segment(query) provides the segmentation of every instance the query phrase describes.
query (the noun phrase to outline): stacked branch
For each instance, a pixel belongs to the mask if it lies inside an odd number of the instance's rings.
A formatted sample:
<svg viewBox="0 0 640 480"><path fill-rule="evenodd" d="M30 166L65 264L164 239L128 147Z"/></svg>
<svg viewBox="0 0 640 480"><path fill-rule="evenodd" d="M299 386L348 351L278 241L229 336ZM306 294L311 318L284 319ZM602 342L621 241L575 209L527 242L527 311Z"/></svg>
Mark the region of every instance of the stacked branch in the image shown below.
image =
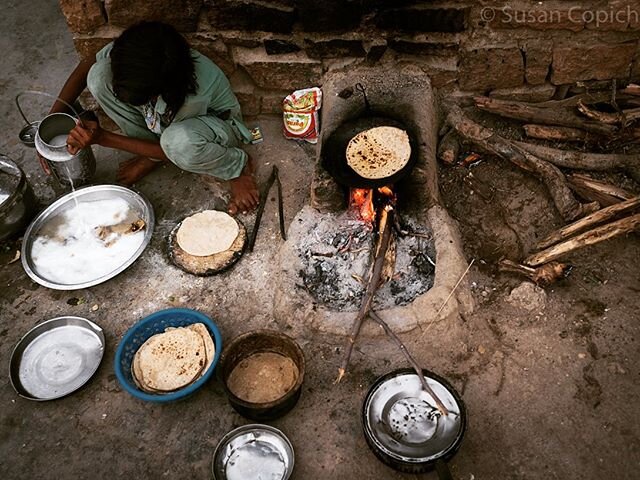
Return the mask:
<svg viewBox="0 0 640 480"><path fill-rule="evenodd" d="M452 129L438 150L438 156L444 163L452 163L451 157L459 151L458 139L472 144L477 148L510 161L519 167L534 174L545 184L555 205L565 222L574 222L550 234L537 245L538 252L528 257L521 263L504 260L499 265L501 271L522 274L539 285L545 286L567 275L571 267L556 260L578 249L638 230L640 224L639 197L619 187L592 178L582 173L564 173L559 169L599 171L623 171L640 184L640 154L596 153L555 148L522 141L509 140L470 119L459 106L453 105L448 110L446 122ZM538 104L504 100L481 96L473 98L477 109L507 118L522 121L525 134L528 138L549 141L580 142L584 145L626 145L640 140L640 127L634 125L640 118L640 85L630 85L619 93L614 82L611 91L579 94L569 98L544 102ZM590 203L582 204L574 195Z"/></svg>

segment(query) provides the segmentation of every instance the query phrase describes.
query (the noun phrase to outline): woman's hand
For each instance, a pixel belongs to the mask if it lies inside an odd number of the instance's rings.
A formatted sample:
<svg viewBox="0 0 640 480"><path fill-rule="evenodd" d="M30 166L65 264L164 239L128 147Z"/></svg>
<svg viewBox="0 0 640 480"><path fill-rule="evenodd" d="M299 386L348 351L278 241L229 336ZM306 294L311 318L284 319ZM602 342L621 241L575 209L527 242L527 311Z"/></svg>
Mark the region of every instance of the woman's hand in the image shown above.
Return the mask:
<svg viewBox="0 0 640 480"><path fill-rule="evenodd" d="M81 150L91 145L100 143L103 133L103 131L97 121L83 120L82 124L77 123L73 130L71 130L67 139L67 148L70 154L74 155Z"/></svg>

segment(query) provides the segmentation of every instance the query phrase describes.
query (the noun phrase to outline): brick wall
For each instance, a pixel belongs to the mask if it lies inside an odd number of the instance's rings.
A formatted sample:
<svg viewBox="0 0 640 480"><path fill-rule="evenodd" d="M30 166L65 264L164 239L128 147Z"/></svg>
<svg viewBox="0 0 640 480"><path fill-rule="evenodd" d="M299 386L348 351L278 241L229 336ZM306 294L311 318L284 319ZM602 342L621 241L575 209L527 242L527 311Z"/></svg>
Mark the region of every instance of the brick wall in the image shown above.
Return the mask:
<svg viewBox="0 0 640 480"><path fill-rule="evenodd" d="M282 97L294 89L322 84L323 75L329 70L360 63L410 62L418 65L430 75L434 86L443 90L487 93L495 96L540 101L551 98L560 86L580 84L597 86L608 80L640 80L640 0L542 1L513 0L509 1L322 0L109 0L59 0L81 57L90 56L129 25L144 19L162 20L172 24L185 34L193 46L216 62L231 79L246 114L279 113Z"/></svg>

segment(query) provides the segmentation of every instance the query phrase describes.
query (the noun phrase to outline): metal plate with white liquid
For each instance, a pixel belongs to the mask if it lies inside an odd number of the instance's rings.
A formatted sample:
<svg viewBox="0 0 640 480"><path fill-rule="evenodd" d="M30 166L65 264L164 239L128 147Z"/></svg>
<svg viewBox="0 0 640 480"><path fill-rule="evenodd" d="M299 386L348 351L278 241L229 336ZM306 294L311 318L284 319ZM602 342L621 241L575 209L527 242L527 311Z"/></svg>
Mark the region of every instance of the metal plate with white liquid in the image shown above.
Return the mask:
<svg viewBox="0 0 640 480"><path fill-rule="evenodd" d="M104 353L105 341L102 329L94 323L79 317L66 316L56 318L43 322L32 329L18 342L12 354L10 368L10 375L12 384L17 393L27 399L43 401L63 397L79 389L92 377L100 364Z"/></svg>
<svg viewBox="0 0 640 480"><path fill-rule="evenodd" d="M154 227L154 213L150 202L140 194L128 188L115 185L98 185L82 188L65 195L54 202L35 218L25 233L22 245L21 256L23 268L32 280L48 288L59 290L75 290L90 287L104 282L116 276L130 266L142 253L150 242ZM134 215L144 221L145 225L144 231L139 233L143 235L140 244L126 253L120 260L109 269L96 274L90 278L84 278L80 281L70 280L62 280L44 272L34 260L33 251L43 231L62 219L65 213L80 205L92 202L104 202L113 200L124 201ZM97 255L84 263L87 269L99 267L101 258ZM61 265L59 269L62 275L69 265L60 260ZM86 250L77 253L86 255Z"/></svg>
<svg viewBox="0 0 640 480"><path fill-rule="evenodd" d="M294 461L294 454L292 445L283 433L277 429L263 424L252 424L240 427L228 433L219 443L215 451L212 464L213 476L215 480L287 480L293 471Z"/></svg>

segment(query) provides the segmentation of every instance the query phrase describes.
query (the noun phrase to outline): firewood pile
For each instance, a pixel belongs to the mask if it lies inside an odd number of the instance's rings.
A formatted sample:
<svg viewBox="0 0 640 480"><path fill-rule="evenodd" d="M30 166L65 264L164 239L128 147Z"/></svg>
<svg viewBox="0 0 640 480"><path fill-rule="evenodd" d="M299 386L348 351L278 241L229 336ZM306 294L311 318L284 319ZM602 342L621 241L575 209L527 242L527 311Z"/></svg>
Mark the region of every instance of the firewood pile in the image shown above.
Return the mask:
<svg viewBox="0 0 640 480"><path fill-rule="evenodd" d="M599 180L584 172L622 172L640 186L640 153L632 153L640 143L640 85L630 85L618 91L614 82L611 89L606 91L581 93L567 98L536 103L503 100L481 96L473 99L475 105L470 108L520 122L526 141L514 140L478 122L472 112L452 103L445 105L445 121L438 149L438 157L443 163L451 165L457 161L464 144L469 145L476 151L500 157L531 173L544 184L556 208L567 225L551 233L538 243L530 254L519 262L504 260L499 264L500 271L513 272L526 276L538 285L545 286L567 275L572 267L558 261L575 250L635 231L640 231L640 196L620 186ZM462 160L463 166L476 161L479 155L473 153ZM590 146L598 152L588 151Z"/></svg>

